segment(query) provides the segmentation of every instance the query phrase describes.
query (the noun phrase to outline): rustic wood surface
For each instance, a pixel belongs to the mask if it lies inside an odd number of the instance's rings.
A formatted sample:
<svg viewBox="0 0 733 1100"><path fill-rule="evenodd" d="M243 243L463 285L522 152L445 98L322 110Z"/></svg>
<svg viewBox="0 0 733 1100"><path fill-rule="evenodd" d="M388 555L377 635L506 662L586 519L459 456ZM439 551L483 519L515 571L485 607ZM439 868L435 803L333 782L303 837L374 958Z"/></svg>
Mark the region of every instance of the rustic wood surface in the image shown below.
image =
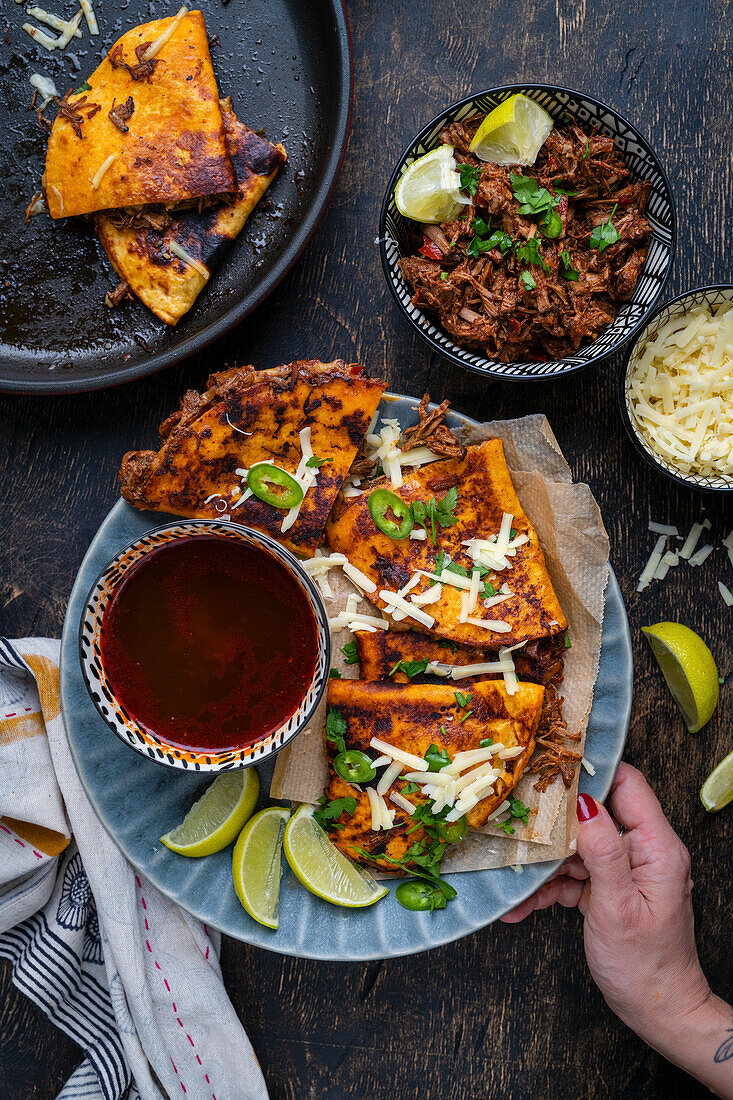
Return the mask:
<svg viewBox="0 0 733 1100"><path fill-rule="evenodd" d="M3 397L0 479L4 534L0 547L0 631L10 636L60 635L66 601L79 563L100 522L116 499L115 471L125 449L154 444L156 425L174 408L183 389L201 386L208 372L236 360L264 367L304 356L358 358L404 393L450 398L456 408L481 419L545 412L577 478L591 483L611 536L612 558L627 603L634 648L637 687L625 759L643 769L693 856L698 938L703 965L716 991L733 998L733 958L729 948L732 813L706 817L696 794L702 780L731 746L730 620L716 589L719 574L733 585L733 571L720 553L697 571L679 567L661 584L637 596L636 579L654 540L646 531L649 517L685 526L707 514L718 538L733 527L733 505L678 489L643 466L625 439L615 403L619 358L577 377L551 383L493 384L431 358L398 313L384 282L374 242L382 193L394 160L415 131L444 105L475 90L525 78L583 88L627 115L651 139L670 175L679 218L678 251L666 297L691 286L730 279L730 202L731 5L727 0L656 0L631 6L604 0L435 0L431 3L351 1L356 73L353 132L342 175L322 223L295 269L252 317L203 355L143 381L98 394L57 398ZM429 955L353 966L294 960L226 941L222 958L228 989L263 1065L273 1098L446 1098L594 1097L693 1100L708 1093L652 1052L610 1014L587 974L578 913L550 910L512 928L497 924ZM52 1099L80 1059L79 1052L14 988L5 965L0 970L0 1093L4 1100ZM639 630L643 624L672 618L688 623L710 641L725 681L717 714L701 735L687 736Z"/></svg>

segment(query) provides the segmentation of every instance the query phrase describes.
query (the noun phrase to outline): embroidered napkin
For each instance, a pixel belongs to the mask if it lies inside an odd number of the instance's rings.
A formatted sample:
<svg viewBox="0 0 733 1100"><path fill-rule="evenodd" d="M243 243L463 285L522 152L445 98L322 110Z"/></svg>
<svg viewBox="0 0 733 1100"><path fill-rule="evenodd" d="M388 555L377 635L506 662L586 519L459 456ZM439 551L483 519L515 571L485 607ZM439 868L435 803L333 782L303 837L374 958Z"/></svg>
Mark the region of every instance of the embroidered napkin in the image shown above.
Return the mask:
<svg viewBox="0 0 733 1100"><path fill-rule="evenodd" d="M0 641L0 955L12 963L14 983L62 1030L82 1048L85 1058L59 1095L59 1100L157 1100L187 1096L200 1100L267 1100L267 1089L252 1047L225 992L218 959L220 936L169 900L134 870L102 827L82 788L67 746L59 695L59 642L44 639Z"/></svg>

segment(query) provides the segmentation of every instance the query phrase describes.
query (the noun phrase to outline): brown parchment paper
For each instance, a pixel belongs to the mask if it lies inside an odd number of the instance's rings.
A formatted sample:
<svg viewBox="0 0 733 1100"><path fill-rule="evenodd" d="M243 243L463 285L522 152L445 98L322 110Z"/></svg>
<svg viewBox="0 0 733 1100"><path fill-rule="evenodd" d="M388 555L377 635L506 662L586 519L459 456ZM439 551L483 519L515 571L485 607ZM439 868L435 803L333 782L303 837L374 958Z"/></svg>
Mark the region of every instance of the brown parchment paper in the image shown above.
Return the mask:
<svg viewBox="0 0 733 1100"><path fill-rule="evenodd" d="M568 620L571 647L565 651L565 676L561 688L568 729L583 736L572 748L582 752L598 668L609 552L608 538L597 505L587 485L573 483L570 471L545 416L535 415L511 421L490 422L457 432L467 444L498 437L503 440L507 461L519 499L538 533L555 590ZM563 858L574 851L577 826L575 807L578 775L568 791L559 778L541 795L534 789L535 776L523 776L514 792L530 809L527 828L515 821L516 836L510 837L493 827L470 831L464 842L448 850L442 865L446 871L467 871ZM327 783L327 764L321 736L327 707L324 698L309 727L278 755L270 793L273 798L316 803ZM327 575L334 594L326 603L331 619L341 611L355 588L336 568ZM340 650L352 637L346 628L334 634L332 664L346 678L358 678L358 665L346 665ZM372 607L365 598L358 608L372 614Z"/></svg>

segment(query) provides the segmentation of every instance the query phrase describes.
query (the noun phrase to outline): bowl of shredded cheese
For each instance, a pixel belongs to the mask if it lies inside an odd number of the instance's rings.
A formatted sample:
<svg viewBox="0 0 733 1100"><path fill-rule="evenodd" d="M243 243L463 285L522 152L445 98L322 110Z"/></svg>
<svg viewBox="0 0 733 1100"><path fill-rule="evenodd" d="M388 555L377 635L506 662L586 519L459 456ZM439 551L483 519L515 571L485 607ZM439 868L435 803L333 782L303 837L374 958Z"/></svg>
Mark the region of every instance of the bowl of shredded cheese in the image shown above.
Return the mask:
<svg viewBox="0 0 733 1100"><path fill-rule="evenodd" d="M625 426L637 450L652 466L678 482L703 490L733 491L733 285L723 284L694 289L672 300L654 313L627 353L621 377L621 411Z"/></svg>

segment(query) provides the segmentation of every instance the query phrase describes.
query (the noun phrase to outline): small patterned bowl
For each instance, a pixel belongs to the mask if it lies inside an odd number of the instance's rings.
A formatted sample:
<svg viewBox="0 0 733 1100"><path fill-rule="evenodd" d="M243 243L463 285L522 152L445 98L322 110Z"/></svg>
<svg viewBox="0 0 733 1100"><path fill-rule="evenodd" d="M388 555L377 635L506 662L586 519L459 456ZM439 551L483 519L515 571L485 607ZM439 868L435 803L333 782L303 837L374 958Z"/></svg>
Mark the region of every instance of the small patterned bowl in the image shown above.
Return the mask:
<svg viewBox="0 0 733 1100"><path fill-rule="evenodd" d="M693 289L676 297L653 313L628 349L619 378L620 382L619 392L621 417L630 439L636 450L646 462L656 470L679 484L705 492L733 492L733 483L724 477L706 476L685 473L656 453L639 430L632 410L630 376L642 352L647 339L654 336L670 319L684 313L700 303L706 303L714 307L725 302L733 302L733 284L716 284Z"/></svg>
<svg viewBox="0 0 733 1100"><path fill-rule="evenodd" d="M162 765L190 772L220 772L256 764L277 753L303 730L311 719L327 686L331 649L327 612L317 588L292 554L266 535L251 529L231 523L205 520L191 520L169 524L150 531L121 550L108 564L96 580L87 597L79 631L79 646L81 669L86 686L99 713L113 733L135 751ZM169 542L211 534L248 543L276 558L298 583L310 606L316 623L318 651L316 666L310 686L295 713L274 732L240 749L218 753L208 753L184 750L160 740L135 722L121 706L107 677L101 660L100 633L104 613L112 595L126 573L149 552Z"/></svg>
<svg viewBox="0 0 733 1100"><path fill-rule="evenodd" d="M434 351L452 363L484 375L509 380L528 380L553 377L574 372L601 361L620 348L645 322L662 292L670 271L675 250L676 222L672 193L665 172L649 144L628 121L611 108L583 93L556 86L537 84L516 84L487 90L471 96L449 107L424 127L403 152L388 184L379 219L380 254L388 284L399 306L413 327ZM395 187L404 170L413 160L438 146L440 130L452 122L461 122L478 114L486 114L518 91L539 102L556 121L566 113L583 124L596 126L613 138L634 178L651 180L652 187L645 213L652 226L652 236L645 265L630 300L623 305L613 323L593 342L561 360L540 362L501 362L461 347L429 317L411 303L412 293L398 266L399 260L408 253L408 233L413 223L398 212L394 200Z"/></svg>

